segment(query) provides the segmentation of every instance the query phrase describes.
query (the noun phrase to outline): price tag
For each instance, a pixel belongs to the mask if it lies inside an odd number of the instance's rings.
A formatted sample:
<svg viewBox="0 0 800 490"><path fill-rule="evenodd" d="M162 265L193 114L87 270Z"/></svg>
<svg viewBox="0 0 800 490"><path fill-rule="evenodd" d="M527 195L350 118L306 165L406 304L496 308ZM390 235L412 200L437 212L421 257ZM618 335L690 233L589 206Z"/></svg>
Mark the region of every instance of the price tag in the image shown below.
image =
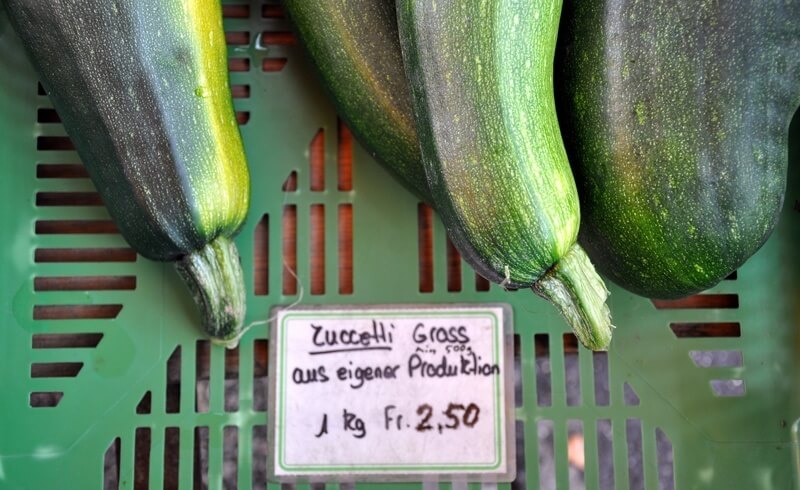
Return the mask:
<svg viewBox="0 0 800 490"><path fill-rule="evenodd" d="M330 307L280 310L271 328L270 477L280 481L332 479L366 481L440 480L448 478L487 481L512 481L514 473L512 331L509 305L486 305Z"/></svg>

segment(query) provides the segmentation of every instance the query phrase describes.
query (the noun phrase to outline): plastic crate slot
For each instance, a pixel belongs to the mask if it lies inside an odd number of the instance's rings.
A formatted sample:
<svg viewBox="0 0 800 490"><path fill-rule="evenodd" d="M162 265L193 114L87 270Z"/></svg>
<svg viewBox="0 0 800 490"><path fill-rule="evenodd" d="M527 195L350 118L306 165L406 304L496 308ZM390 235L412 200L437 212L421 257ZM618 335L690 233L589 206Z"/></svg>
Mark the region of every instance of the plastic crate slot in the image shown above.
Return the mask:
<svg viewBox="0 0 800 490"><path fill-rule="evenodd" d="M729 337L741 337L741 325L737 322L676 322L670 324L670 328L678 338L718 337L722 338Z"/></svg>
<svg viewBox="0 0 800 490"><path fill-rule="evenodd" d="M267 72L278 72L282 71L285 67L288 61L288 59L284 57L270 58L272 57L266 57L262 59L262 71Z"/></svg>
<svg viewBox="0 0 800 490"><path fill-rule="evenodd" d="M227 18L244 19L249 18L250 14L250 5L246 4L236 4L232 5L228 4L222 6L223 18Z"/></svg>
<svg viewBox="0 0 800 490"><path fill-rule="evenodd" d="M228 425L223 428L223 466L222 485L224 489L233 489L237 488L238 472L238 436L239 426Z"/></svg>
<svg viewBox="0 0 800 490"><path fill-rule="evenodd" d="M460 254L448 237L447 236L446 245L447 282L447 288L448 292L460 292L462 289L462 263Z"/></svg>
<svg viewBox="0 0 800 490"><path fill-rule="evenodd" d="M268 352L269 350L268 341L263 339L258 339L254 341L253 358L253 391L252 396L253 410L259 412L265 412L267 409L267 403L268 381L267 377L268 361Z"/></svg>
<svg viewBox="0 0 800 490"><path fill-rule="evenodd" d="M310 191L319 192L325 190L325 134L324 129L320 128L311 140L308 147L309 157L309 169Z"/></svg>
<svg viewBox="0 0 800 490"><path fill-rule="evenodd" d="M56 333L48 333L46 334L34 334L32 337L32 349L39 349L64 348L96 348L105 334L99 333L84 333L74 334L68 333L64 334Z"/></svg>
<svg viewBox="0 0 800 490"><path fill-rule="evenodd" d="M491 285L490 281L479 274L475 272L475 287L476 291L481 292L486 292L490 290Z"/></svg>
<svg viewBox="0 0 800 490"><path fill-rule="evenodd" d="M36 206L46 207L59 206L103 206L103 202L98 192L36 192Z"/></svg>
<svg viewBox="0 0 800 490"><path fill-rule="evenodd" d="M611 419L598 419L596 426L597 448L598 474L599 490L614 490L615 484L613 439L612 424Z"/></svg>
<svg viewBox="0 0 800 490"><path fill-rule="evenodd" d="M291 31L263 31L261 37L261 45L292 45L296 44L296 39L294 35Z"/></svg>
<svg viewBox="0 0 800 490"><path fill-rule="evenodd" d="M236 114L235 114L237 122L240 125L245 125L249 122L250 118L250 112L248 111L236 111Z"/></svg>
<svg viewBox="0 0 800 490"><path fill-rule="evenodd" d="M554 435L554 424L552 420L545 419L537 420L538 444L538 450L539 456L538 460L539 468L539 489L542 490L556 489L556 481Z"/></svg>
<svg viewBox="0 0 800 490"><path fill-rule="evenodd" d="M164 489L175 489L179 488L179 479L180 451L180 431L179 427L166 427L165 432L163 462Z"/></svg>
<svg viewBox="0 0 800 490"><path fill-rule="evenodd" d="M148 389L142 397L137 405L136 410L136 414L142 415L146 414L150 414L152 409L152 392Z"/></svg>
<svg viewBox="0 0 800 490"><path fill-rule="evenodd" d="M67 179L90 178L86 169L82 164L70 164L66 163L62 164L52 163L54 164L37 164L36 169L36 177L43 179Z"/></svg>
<svg viewBox="0 0 800 490"><path fill-rule="evenodd" d="M290 204L283 207L282 225L283 285L282 291L284 295L291 296L297 294L298 286L298 279L296 274L297 266L297 212L296 205Z"/></svg>
<svg viewBox="0 0 800 490"><path fill-rule="evenodd" d="M29 405L33 408L52 408L58 406L58 405L63 397L64 392L31 392L29 395Z"/></svg>
<svg viewBox="0 0 800 490"><path fill-rule="evenodd" d="M135 262L137 258L136 252L129 248L37 248L34 252L34 259L36 263L78 263L82 262L95 263L118 262Z"/></svg>
<svg viewBox="0 0 800 490"><path fill-rule="evenodd" d="M551 372L550 353L549 334L537 334L534 336L535 352L536 388L537 402L537 406L552 406Z"/></svg>
<svg viewBox="0 0 800 490"><path fill-rule="evenodd" d="M35 223L35 234L117 234L118 230L115 224L110 220L37 220Z"/></svg>
<svg viewBox="0 0 800 490"><path fill-rule="evenodd" d="M177 346L169 357L166 364L165 408L165 413L180 413L180 407L181 368L181 346Z"/></svg>
<svg viewBox="0 0 800 490"><path fill-rule="evenodd" d="M726 280L737 280L738 276L738 271L735 270L724 279Z"/></svg>
<svg viewBox="0 0 800 490"><path fill-rule="evenodd" d="M102 305L35 305L33 309L33 320L65 320L88 319L113 319L117 317L124 306L120 304L106 304Z"/></svg>
<svg viewBox="0 0 800 490"><path fill-rule="evenodd" d="M570 332L563 335L563 342L565 381L566 402L567 406L578 406L582 404L581 393L580 364L579 359L578 342L576 336Z"/></svg>
<svg viewBox="0 0 800 490"><path fill-rule="evenodd" d="M746 394L746 388L745 381L741 379L715 379L710 381L710 385L714 395L720 397L744 397Z"/></svg>
<svg viewBox="0 0 800 490"><path fill-rule="evenodd" d="M196 341L195 358L195 412L200 413L205 413L209 412L210 402L210 342L204 338Z"/></svg>
<svg viewBox="0 0 800 490"><path fill-rule="evenodd" d="M652 302L657 309L735 309L739 307L739 301L738 294L699 294L680 299L672 300L652 300Z"/></svg>
<svg viewBox="0 0 800 490"><path fill-rule="evenodd" d="M234 84L230 86L232 98L249 98L251 95L251 88L249 84Z"/></svg>
<svg viewBox="0 0 800 490"><path fill-rule="evenodd" d="M239 46L242 45L249 45L250 41L250 33L247 31L226 31L225 34L226 43L229 45Z"/></svg>
<svg viewBox="0 0 800 490"><path fill-rule="evenodd" d="M251 467L253 488L264 489L267 483L267 469L266 465L267 457L264 456L269 454L267 435L267 429L266 425L261 424L252 426L252 448Z"/></svg>
<svg viewBox="0 0 800 490"><path fill-rule="evenodd" d="M119 490L120 477L121 439L117 436L108 447L104 454L103 466L104 470L103 475L103 486L104 490Z"/></svg>
<svg viewBox="0 0 800 490"><path fill-rule="evenodd" d="M240 350L238 346L233 349L225 349L225 356L224 401L224 410L227 412L236 412L239 408L239 374Z"/></svg>
<svg viewBox="0 0 800 490"><path fill-rule="evenodd" d="M193 489L208 489L208 460L209 438L209 427L205 426L199 426L194 428L193 447Z"/></svg>
<svg viewBox="0 0 800 490"><path fill-rule="evenodd" d="M348 203L338 205L338 268L339 294L346 295L353 294L354 289L353 276L353 209L352 204Z"/></svg>
<svg viewBox="0 0 800 490"><path fill-rule="evenodd" d="M39 123L46 124L61 123L60 117L55 109L49 108L39 108L37 111L37 122Z"/></svg>
<svg viewBox="0 0 800 490"><path fill-rule="evenodd" d="M68 136L40 136L36 138L37 144L36 150L40 151L72 151L76 149Z"/></svg>
<svg viewBox="0 0 800 490"><path fill-rule="evenodd" d="M674 455L672 443L666 435L660 428L656 428L655 431L657 454L658 477L659 483L659 490L675 490L674 465Z"/></svg>
<svg viewBox="0 0 800 490"><path fill-rule="evenodd" d="M424 203L418 203L418 242L419 260L418 264L419 270L419 291L422 293L429 293L433 292L434 285L433 254L433 209L428 205Z"/></svg>
<svg viewBox="0 0 800 490"><path fill-rule="evenodd" d="M278 4L263 4L262 7L262 18L284 18L285 16L282 6Z"/></svg>
<svg viewBox="0 0 800 490"><path fill-rule="evenodd" d="M696 367L703 368L728 367L743 367L743 358L742 351L738 350L691 350L688 354Z"/></svg>
<svg viewBox="0 0 800 490"><path fill-rule="evenodd" d="M320 295L325 293L325 209L323 204L312 204L310 207L310 226L311 226L309 239L310 243L310 293L313 295Z"/></svg>
<svg viewBox="0 0 800 490"><path fill-rule="evenodd" d="M609 374L608 356L607 352L592 352L592 360L593 368L595 405L600 406L606 406L610 405Z"/></svg>
<svg viewBox="0 0 800 490"><path fill-rule="evenodd" d="M640 403L640 399L638 395L631 385L627 382L624 382L623 387L623 400L625 405L632 406L638 406Z"/></svg>
<svg viewBox="0 0 800 490"><path fill-rule="evenodd" d="M240 352L238 346L236 348L223 350L219 347L225 354L223 362L224 362L223 369L224 379L230 380L234 380L238 379L240 370L239 367L239 362ZM205 373L204 372L206 378L210 378L210 369L207 369ZM212 343L210 347L214 347ZM207 353L203 355L211 355Z"/></svg>
<svg viewBox="0 0 800 490"><path fill-rule="evenodd" d="M150 427L137 427L135 431L134 454L134 490L148 490L149 486L150 464L150 456L152 439Z"/></svg>
<svg viewBox="0 0 800 490"><path fill-rule="evenodd" d="M578 352L579 344L577 338L574 334L570 333L565 333L563 336L563 348L565 354L574 354Z"/></svg>
<svg viewBox="0 0 800 490"><path fill-rule="evenodd" d="M254 294L257 296L269 295L269 214L264 213L254 229L253 256L253 268Z"/></svg>
<svg viewBox="0 0 800 490"><path fill-rule="evenodd" d="M525 426L523 422L519 420L515 420L515 441L516 457L515 461L516 467L516 474L514 479L511 483L511 490L523 490L527 489L526 480L527 473L526 469L525 446L525 440L524 436L525 432Z"/></svg>
<svg viewBox="0 0 800 490"><path fill-rule="evenodd" d="M636 418L632 419L626 419L626 438L628 461L628 468L629 490L644 490L644 471L642 445L642 428L641 419Z"/></svg>
<svg viewBox="0 0 800 490"><path fill-rule="evenodd" d="M60 276L58 277L34 277L34 291L40 292L55 291L91 291L114 290L136 290L136 276Z"/></svg>
<svg viewBox="0 0 800 490"><path fill-rule="evenodd" d="M519 334L513 334L513 358L514 380L514 385L515 407L523 407L523 398L524 394L523 385L522 361L521 348L521 339Z"/></svg>
<svg viewBox="0 0 800 490"><path fill-rule="evenodd" d="M585 481L585 463L586 459L583 421L570 418L567 422L567 458L570 486L570 490L582 490L586 488Z"/></svg>
<svg viewBox="0 0 800 490"><path fill-rule="evenodd" d="M287 178L284 182L282 186L282 192L297 192L297 179L298 181L297 171L292 170L289 174Z"/></svg>
<svg viewBox="0 0 800 490"><path fill-rule="evenodd" d="M268 377L268 369L269 341L265 339L256 339L254 342L254 348L253 355L254 367L253 372L255 380Z"/></svg>
<svg viewBox="0 0 800 490"><path fill-rule="evenodd" d="M351 132L346 124L341 119L337 119L337 163L338 191L350 191L353 189L352 178L353 149L353 137Z"/></svg>
<svg viewBox="0 0 800 490"><path fill-rule="evenodd" d="M228 58L228 68L230 72L248 72L250 69L250 58Z"/></svg>

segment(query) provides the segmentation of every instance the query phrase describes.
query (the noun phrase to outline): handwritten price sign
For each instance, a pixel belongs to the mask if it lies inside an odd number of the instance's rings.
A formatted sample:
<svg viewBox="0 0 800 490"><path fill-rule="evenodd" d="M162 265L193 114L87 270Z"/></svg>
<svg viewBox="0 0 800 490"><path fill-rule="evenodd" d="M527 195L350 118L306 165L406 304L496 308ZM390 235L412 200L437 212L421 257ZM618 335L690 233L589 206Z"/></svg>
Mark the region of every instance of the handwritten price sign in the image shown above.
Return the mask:
<svg viewBox="0 0 800 490"><path fill-rule="evenodd" d="M328 477L366 481L397 481L455 477L485 481L510 481L513 474L513 398L510 343L512 339L510 307L502 305L322 308L281 310L271 329L271 407L270 412L271 476L282 481Z"/></svg>

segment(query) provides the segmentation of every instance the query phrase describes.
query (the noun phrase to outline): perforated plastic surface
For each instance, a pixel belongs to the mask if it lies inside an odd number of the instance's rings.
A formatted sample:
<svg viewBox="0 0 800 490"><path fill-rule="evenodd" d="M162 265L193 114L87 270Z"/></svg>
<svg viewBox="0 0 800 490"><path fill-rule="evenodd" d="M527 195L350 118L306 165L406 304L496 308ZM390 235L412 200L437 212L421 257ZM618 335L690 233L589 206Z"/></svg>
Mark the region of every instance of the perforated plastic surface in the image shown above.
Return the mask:
<svg viewBox="0 0 800 490"><path fill-rule="evenodd" d="M520 478L504 488L568 488L570 478L590 488L788 488L796 480L798 453L791 427L800 414L800 342L800 254L800 168L795 164L780 225L768 243L735 276L710 291L687 300L653 303L612 286L611 305L617 327L609 354L594 354L578 346L553 308L528 291L509 292L485 287L449 248L441 224L374 163L338 122L277 5L256 2L225 6L233 86L252 172L252 210L238 241L248 287L248 321L264 319L273 305L291 303L303 289L303 304L507 302L514 307L519 379L517 417ZM114 229L52 109L6 20L0 12L0 232L3 239L0 282L0 488L119 488L265 487L267 328L253 328L233 352L203 342L192 301L171 267L135 257ZM800 164L800 124L794 124L791 160ZM302 289L284 269L283 262L295 265ZM582 433L585 469L574 458L580 449ZM415 488L372 484L357 488Z"/></svg>

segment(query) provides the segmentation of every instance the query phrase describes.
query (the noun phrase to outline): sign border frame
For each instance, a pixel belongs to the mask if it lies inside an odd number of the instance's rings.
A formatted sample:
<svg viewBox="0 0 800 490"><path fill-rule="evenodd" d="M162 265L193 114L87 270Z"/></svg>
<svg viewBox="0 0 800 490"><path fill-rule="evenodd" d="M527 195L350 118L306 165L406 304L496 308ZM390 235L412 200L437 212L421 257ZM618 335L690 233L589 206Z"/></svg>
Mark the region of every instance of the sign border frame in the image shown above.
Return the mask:
<svg viewBox="0 0 800 490"><path fill-rule="evenodd" d="M513 360L513 308L507 303L449 303L440 304L310 305L291 309L278 325L278 313L288 308L281 306L274 307L270 313L269 362L268 447L268 479L280 482L313 481L384 482L459 480L489 482L511 482L515 475L515 436ZM444 464L421 465L417 464L395 465L378 463L366 465L340 465L288 466L282 459L283 432L278 433L276 441L276 408L283 391L283 385L275 374L278 367L279 354L278 343L285 343L285 337L279 334L287 319L299 316L318 317L322 315L336 317L346 312L353 313L357 316L426 316L473 315L493 317L497 329L492 339L495 357L502 366L504 375L496 380L494 398L496 419L496 460L490 463ZM501 465L504 453L506 457L506 472L489 473ZM502 319L498 319L492 309L499 309L502 313ZM276 474L276 464L280 467L285 474ZM501 413L502 397L505 401L505 411ZM503 357L498 356L501 343L503 347ZM505 431L505 445L502 437Z"/></svg>

